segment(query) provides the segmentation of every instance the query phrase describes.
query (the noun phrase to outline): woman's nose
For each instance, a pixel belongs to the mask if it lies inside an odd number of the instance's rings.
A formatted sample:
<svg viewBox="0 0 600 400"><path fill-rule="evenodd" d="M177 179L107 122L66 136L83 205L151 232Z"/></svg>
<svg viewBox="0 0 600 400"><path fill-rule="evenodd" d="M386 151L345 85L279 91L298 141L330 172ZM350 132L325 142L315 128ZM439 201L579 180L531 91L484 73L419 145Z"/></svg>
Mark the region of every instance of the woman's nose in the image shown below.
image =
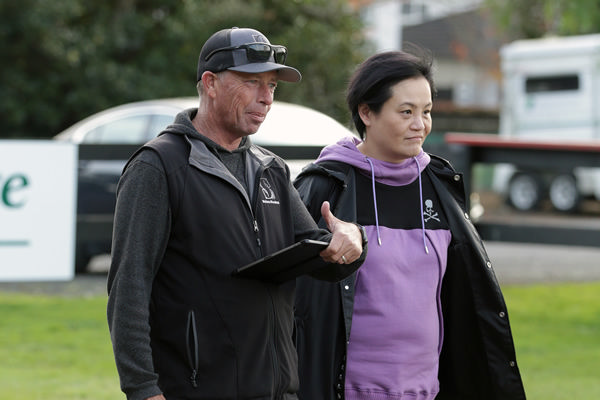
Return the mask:
<svg viewBox="0 0 600 400"><path fill-rule="evenodd" d="M421 130L425 128L425 124L422 117L420 116L415 116L413 119L412 124L412 128L416 130Z"/></svg>

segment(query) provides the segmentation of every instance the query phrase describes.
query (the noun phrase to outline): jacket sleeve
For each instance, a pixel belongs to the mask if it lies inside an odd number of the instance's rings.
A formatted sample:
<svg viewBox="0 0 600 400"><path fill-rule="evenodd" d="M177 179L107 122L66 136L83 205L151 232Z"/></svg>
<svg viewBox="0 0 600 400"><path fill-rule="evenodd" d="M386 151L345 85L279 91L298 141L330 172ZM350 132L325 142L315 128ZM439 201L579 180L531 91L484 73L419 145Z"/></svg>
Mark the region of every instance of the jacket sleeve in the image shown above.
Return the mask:
<svg viewBox="0 0 600 400"><path fill-rule="evenodd" d="M308 210L314 221L318 223L321 218L321 214L320 210L321 206L324 201L329 201L332 206L332 211L338 194L338 190L332 178L320 173L303 173L295 180L294 184L299 194L302 201Z"/></svg>
<svg viewBox="0 0 600 400"><path fill-rule="evenodd" d="M306 209L312 218L312 223L318 223L318 226L324 229L326 227L321 215L321 206L324 201L329 201L331 205L331 210L335 209L335 201L339 193L333 180L322 174L301 174L294 184ZM363 250L361 256L351 264L331 264L331 268L322 268L310 274L314 278L321 280L333 282L337 282L349 276L357 270L365 260L367 251L367 241L366 234L362 226L356 224L361 232ZM330 233L327 241L330 241ZM345 221L348 222L356 222L354 221Z"/></svg>
<svg viewBox="0 0 600 400"><path fill-rule="evenodd" d="M126 394L128 399L143 399L162 393L157 383L158 375L154 372L150 341L149 306L153 280L159 267L161 258L167 242L170 220L169 209L165 178L161 168L139 159L158 158L152 151L140 153L141 157L132 161L124 173L119 183L113 233L112 258L108 279L108 293L107 316L117 369L120 377L121 388Z"/></svg>

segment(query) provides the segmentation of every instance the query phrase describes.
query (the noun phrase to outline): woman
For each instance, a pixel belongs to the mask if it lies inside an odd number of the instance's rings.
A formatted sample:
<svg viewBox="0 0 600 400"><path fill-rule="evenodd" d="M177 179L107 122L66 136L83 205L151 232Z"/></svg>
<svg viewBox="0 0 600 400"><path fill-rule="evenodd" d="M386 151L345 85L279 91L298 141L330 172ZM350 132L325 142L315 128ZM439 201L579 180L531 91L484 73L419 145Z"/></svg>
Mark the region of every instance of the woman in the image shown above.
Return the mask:
<svg viewBox="0 0 600 400"><path fill-rule="evenodd" d="M505 304L485 249L466 212L463 179L445 160L423 152L422 145L432 127L432 93L434 89L430 59L399 51L376 54L360 65L349 83L347 102L360 138L346 138L324 149L318 159L300 174L295 184L311 214L321 225L319 206L325 200L330 202L335 214L344 220L357 222L366 228L370 244L366 260L357 273L337 284L324 283L307 278L297 280L296 320L300 373L300 398L305 400L330 399L404 399L416 400L445 399L525 399Z"/></svg>

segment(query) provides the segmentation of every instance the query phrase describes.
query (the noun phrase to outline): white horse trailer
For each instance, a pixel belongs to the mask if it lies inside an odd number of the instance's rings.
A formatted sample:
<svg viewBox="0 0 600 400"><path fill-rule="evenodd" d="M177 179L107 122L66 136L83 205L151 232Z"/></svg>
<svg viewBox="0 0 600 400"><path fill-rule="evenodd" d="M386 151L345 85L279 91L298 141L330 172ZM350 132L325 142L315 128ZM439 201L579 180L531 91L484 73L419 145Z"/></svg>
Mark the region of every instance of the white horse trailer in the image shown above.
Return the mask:
<svg viewBox="0 0 600 400"><path fill-rule="evenodd" d="M573 143L583 143L600 141L600 34L519 40L502 47L500 52L503 81L503 97L500 115L500 136L507 138ZM542 200L549 198L554 208L561 211L575 211L583 197L594 197L600 200L600 169L576 167L570 168L541 166L537 168L524 168L514 165L498 165L495 170L494 189L506 195L510 204L521 210L534 209Z"/></svg>

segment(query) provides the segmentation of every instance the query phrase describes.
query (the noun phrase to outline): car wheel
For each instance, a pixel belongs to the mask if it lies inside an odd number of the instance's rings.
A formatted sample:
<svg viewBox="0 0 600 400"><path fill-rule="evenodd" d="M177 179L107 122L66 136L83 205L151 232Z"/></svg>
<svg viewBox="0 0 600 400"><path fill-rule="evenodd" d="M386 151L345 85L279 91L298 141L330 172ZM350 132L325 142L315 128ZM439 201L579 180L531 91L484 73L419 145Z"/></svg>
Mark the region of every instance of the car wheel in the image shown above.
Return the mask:
<svg viewBox="0 0 600 400"><path fill-rule="evenodd" d="M564 212L572 212L577 210L581 200L581 196L578 189L576 178L570 174L560 174L555 177L550 184L549 189L549 197L552 205L556 210Z"/></svg>
<svg viewBox="0 0 600 400"><path fill-rule="evenodd" d="M538 175L531 173L518 173L511 178L508 190L508 200L511 206L520 211L527 211L532 210L538 207L542 199L543 193L543 187L542 182Z"/></svg>

